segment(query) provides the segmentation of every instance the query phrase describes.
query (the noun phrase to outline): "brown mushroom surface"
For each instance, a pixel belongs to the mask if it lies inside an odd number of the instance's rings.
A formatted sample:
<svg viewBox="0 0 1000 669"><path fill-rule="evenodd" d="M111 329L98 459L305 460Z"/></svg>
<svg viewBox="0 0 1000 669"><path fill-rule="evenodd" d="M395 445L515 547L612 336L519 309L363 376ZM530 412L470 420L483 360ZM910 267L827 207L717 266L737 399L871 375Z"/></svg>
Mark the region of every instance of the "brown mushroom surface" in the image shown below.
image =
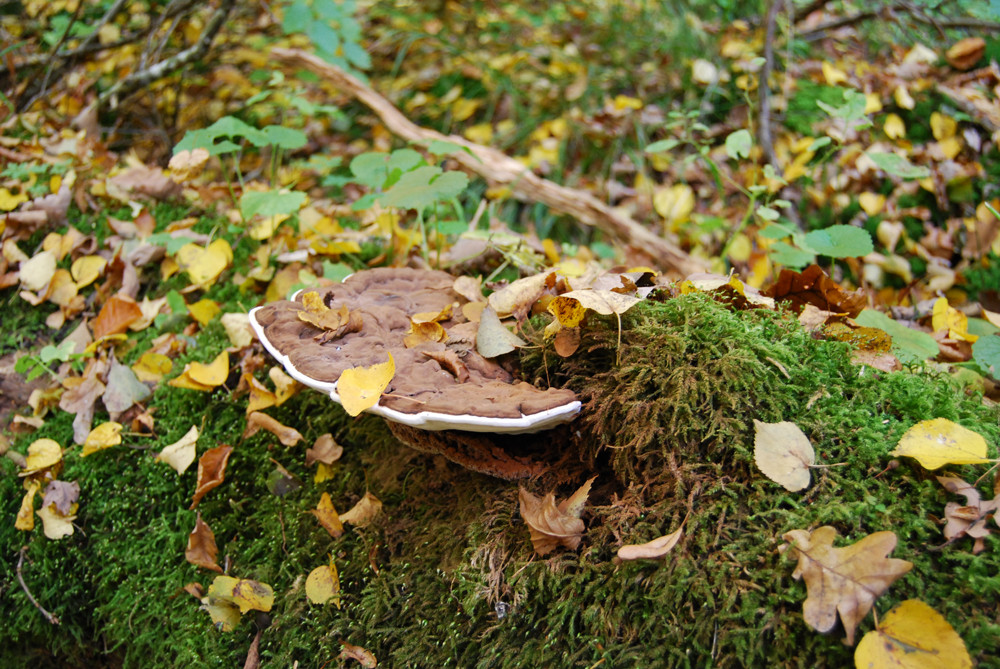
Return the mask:
<svg viewBox="0 0 1000 669"><path fill-rule="evenodd" d="M302 319L307 310L302 292L293 300L270 303L251 311L251 323L262 342L293 377L338 399L336 381L345 369L385 362L392 353L397 372L372 411L391 420L425 429L453 429L484 432L532 432L571 420L581 407L572 391L560 389L542 390L518 380L493 361L475 352L475 326L462 315L461 305L468 301L453 290L454 277L444 272L403 268L381 268L358 272L339 284L316 290L324 305L345 314L343 327L324 329ZM414 314L439 313L451 307L450 313L439 321L446 334L442 341L425 340L405 345Z"/></svg>

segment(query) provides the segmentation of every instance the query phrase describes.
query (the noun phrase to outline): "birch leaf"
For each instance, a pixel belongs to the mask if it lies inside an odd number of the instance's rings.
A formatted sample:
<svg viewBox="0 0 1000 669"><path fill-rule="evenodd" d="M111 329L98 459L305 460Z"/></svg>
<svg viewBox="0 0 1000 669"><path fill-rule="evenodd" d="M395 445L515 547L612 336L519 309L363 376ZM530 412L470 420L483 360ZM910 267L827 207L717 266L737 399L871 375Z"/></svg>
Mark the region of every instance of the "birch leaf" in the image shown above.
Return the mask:
<svg viewBox="0 0 1000 669"><path fill-rule="evenodd" d="M945 465L978 464L988 462L986 441L982 436L945 418L938 418L920 422L909 429L902 437L891 455L913 457L926 469L935 470Z"/></svg>
<svg viewBox="0 0 1000 669"><path fill-rule="evenodd" d="M786 421L770 424L754 420L755 430L754 455L756 464L766 476L786 489L793 492L805 489L811 483L810 466L815 465L815 452L808 438L794 423Z"/></svg>

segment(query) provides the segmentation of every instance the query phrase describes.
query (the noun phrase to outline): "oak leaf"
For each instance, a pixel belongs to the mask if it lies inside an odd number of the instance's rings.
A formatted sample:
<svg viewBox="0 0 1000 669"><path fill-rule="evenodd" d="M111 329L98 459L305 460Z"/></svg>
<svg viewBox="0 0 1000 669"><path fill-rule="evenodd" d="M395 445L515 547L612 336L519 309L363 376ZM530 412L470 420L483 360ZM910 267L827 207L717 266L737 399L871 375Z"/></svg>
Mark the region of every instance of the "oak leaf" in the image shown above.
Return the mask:
<svg viewBox="0 0 1000 669"><path fill-rule="evenodd" d="M949 542L967 535L974 538L973 554L977 554L985 550L984 538L992 532L987 526L990 515L994 515L995 523L1000 524L1000 492L992 500L982 501L977 489L960 478L939 476L936 479L950 492L964 496L967 504L963 505L956 502L950 502L946 504L944 513L946 522L943 532Z"/></svg>
<svg viewBox="0 0 1000 669"><path fill-rule="evenodd" d="M805 489L811 483L810 467L815 464L815 452L807 436L793 422L764 423L755 419L754 459L756 464L766 476L786 489L793 492Z"/></svg>
<svg viewBox="0 0 1000 669"><path fill-rule="evenodd" d="M216 561L218 550L214 534L208 525L202 520L199 511L197 515L195 527L189 535L184 558L191 564L221 573L223 571Z"/></svg>
<svg viewBox="0 0 1000 669"><path fill-rule="evenodd" d="M823 526L811 532L804 530L793 530L784 534L783 538L790 543L781 547L790 551L790 557L797 558L798 563L792 575L796 580L805 579L808 595L803 607L803 618L808 625L820 632L829 632L835 625L839 614L846 633L846 643L853 646L856 627L872 608L875 599L887 590L892 583L912 568L912 562L887 557L897 544L895 533L887 531L874 533L849 546L834 549L833 542L839 533L832 526Z"/></svg>
<svg viewBox="0 0 1000 669"><path fill-rule="evenodd" d="M543 497L537 497L523 488L519 488L520 514L528 526L533 547L539 556L543 556L561 546L574 550L579 546L585 527L581 517L584 506L592 484L596 477L592 477L568 498L557 505L554 493L548 493Z"/></svg>
<svg viewBox="0 0 1000 669"><path fill-rule="evenodd" d="M224 481L225 471L229 457L233 449L228 445L221 445L205 452L199 460L197 483L191 506L189 508L193 510L208 492L218 486Z"/></svg>
<svg viewBox="0 0 1000 669"><path fill-rule="evenodd" d="M896 605L882 618L876 629L865 634L859 643L855 652L855 667L862 668L932 669L938 667L952 669L970 669L973 665L964 642L943 616L922 601L910 599Z"/></svg>

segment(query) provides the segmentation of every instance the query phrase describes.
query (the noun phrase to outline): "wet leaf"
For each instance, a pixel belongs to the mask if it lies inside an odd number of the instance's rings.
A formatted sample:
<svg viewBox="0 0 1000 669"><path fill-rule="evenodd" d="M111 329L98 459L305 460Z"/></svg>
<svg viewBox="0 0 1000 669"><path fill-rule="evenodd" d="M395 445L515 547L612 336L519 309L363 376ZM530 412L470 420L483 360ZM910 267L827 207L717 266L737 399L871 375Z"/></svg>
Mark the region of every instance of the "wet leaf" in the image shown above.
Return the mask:
<svg viewBox="0 0 1000 669"><path fill-rule="evenodd" d="M180 475L193 463L196 456L196 445L199 435L198 426L193 426L178 441L165 447L156 457L157 461L163 462L174 468Z"/></svg>
<svg viewBox="0 0 1000 669"><path fill-rule="evenodd" d="M754 458L757 465L766 476L790 491L794 492L807 488L811 482L810 467L815 464L815 452L807 436L793 422L765 423L754 419L755 431Z"/></svg>
<svg viewBox="0 0 1000 669"><path fill-rule="evenodd" d="M336 391L344 408L350 416L356 416L365 410L378 404L380 397L395 375L395 365L392 355L388 353L388 361L365 367L357 367L344 370L337 381Z"/></svg>
<svg viewBox="0 0 1000 669"><path fill-rule="evenodd" d="M971 669L973 664L963 641L943 616L922 601L910 599L894 606L880 621L876 629L865 634L859 643L855 652L855 666L859 668L884 669Z"/></svg>
<svg viewBox="0 0 1000 669"><path fill-rule="evenodd" d="M222 569L217 563L216 559L218 552L214 534L208 525L202 520L199 512L196 518L195 527L189 535L184 558L191 564L221 573Z"/></svg>
<svg viewBox="0 0 1000 669"><path fill-rule="evenodd" d="M891 455L913 457L926 469L934 470L948 464L976 464L988 462L986 441L981 435L943 418L922 421L911 427L901 438Z"/></svg>
<svg viewBox="0 0 1000 669"><path fill-rule="evenodd" d="M218 486L224 481L225 471L229 457L233 449L227 445L221 445L205 452L199 460L197 483L191 506L189 508L193 510L207 493Z"/></svg>
<svg viewBox="0 0 1000 669"><path fill-rule="evenodd" d="M316 337L317 341L323 342L340 337L348 333L359 331L363 326L361 314L357 311L350 311L347 306L343 304L336 308L327 307L318 293L313 290L302 294L302 304L304 309L297 312L298 319L324 332Z"/></svg>
<svg viewBox="0 0 1000 669"><path fill-rule="evenodd" d="M805 580L808 596L803 606L803 616L807 625L820 632L829 632L836 625L838 614L844 626L847 645L853 645L856 627L871 609L875 599L887 590L892 583L912 569L912 562L887 557L897 544L895 533L886 531L874 533L851 545L835 549L832 544L839 534L832 526L824 526L810 532L806 530L793 530L783 535L789 556L799 560L792 578Z"/></svg>
<svg viewBox="0 0 1000 669"><path fill-rule="evenodd" d="M543 497L537 497L523 488L519 488L520 514L529 528L532 543L536 553L541 557L561 546L574 550L579 546L585 527L581 517L585 502L595 477L585 482L573 495L557 505L554 493L548 493Z"/></svg>

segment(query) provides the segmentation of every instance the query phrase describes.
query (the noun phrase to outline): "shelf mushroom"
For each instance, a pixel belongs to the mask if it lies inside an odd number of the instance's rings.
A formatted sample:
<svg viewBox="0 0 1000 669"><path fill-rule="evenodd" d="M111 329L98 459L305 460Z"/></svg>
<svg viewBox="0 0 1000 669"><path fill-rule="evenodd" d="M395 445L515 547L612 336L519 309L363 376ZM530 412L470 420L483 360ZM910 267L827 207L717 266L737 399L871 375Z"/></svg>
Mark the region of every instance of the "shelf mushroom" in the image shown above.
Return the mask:
<svg viewBox="0 0 1000 669"><path fill-rule="evenodd" d="M386 362L390 353L397 370L376 404L367 410L387 419L396 437L419 449L439 452L466 467L505 478L517 478L537 473L532 463L496 447L488 437L468 433L518 434L542 431L573 420L581 408L573 391L553 388L542 390L515 378L494 361L477 354L475 346L476 324L467 320L460 306L469 301L453 290L454 278L445 272L404 268L380 268L357 272L342 283L315 291L302 291L293 299L266 304L250 311L250 323L263 345L293 378L342 402L336 386L343 370ZM415 336L422 322L435 322L442 327L427 328L431 336Z"/></svg>

